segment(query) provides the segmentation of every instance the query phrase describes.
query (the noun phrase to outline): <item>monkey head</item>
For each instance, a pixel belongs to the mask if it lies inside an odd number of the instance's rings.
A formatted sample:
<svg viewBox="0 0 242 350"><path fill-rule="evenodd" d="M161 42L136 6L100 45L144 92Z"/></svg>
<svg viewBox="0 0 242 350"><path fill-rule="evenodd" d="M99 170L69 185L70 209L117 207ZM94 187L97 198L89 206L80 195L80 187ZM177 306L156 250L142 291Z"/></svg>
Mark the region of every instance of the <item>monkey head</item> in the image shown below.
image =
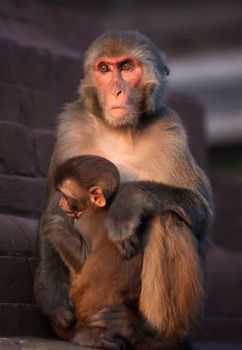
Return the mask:
<svg viewBox="0 0 242 350"><path fill-rule="evenodd" d="M87 190L79 185L79 184L75 179L71 178L67 178L60 185L58 189L60 193L59 205L60 209L66 213L69 217L78 218L91 206L94 206L93 209L96 207L99 208L106 206L106 199L104 195L103 190L101 186L93 186Z"/></svg>
<svg viewBox="0 0 242 350"><path fill-rule="evenodd" d="M56 188L60 193L59 204L60 209L66 213L69 217L78 218L89 208L93 210L104 207L111 202L112 199L118 188L120 179L118 170L114 164L106 159L98 156L77 156L69 159L56 168L55 184Z"/></svg>
<svg viewBox="0 0 242 350"><path fill-rule="evenodd" d="M95 40L86 53L84 64L84 77L81 87L81 96L86 107L91 113L102 118L110 125L115 127L126 126L136 126L143 114L153 114L158 110L161 105L164 88L164 80L169 71L164 62L163 56L159 49L146 37L136 32L124 31L105 33Z"/></svg>

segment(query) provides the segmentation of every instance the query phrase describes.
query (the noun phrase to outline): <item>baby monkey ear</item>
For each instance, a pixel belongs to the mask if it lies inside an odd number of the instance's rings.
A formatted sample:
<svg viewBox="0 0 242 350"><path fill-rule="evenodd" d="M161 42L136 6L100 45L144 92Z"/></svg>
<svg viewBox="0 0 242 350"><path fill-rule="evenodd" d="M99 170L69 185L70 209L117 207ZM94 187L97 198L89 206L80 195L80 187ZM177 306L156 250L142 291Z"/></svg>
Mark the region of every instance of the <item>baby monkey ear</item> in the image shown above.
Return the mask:
<svg viewBox="0 0 242 350"><path fill-rule="evenodd" d="M89 189L89 195L90 201L96 205L96 206L100 207L104 207L106 204L106 200L104 196L102 187L98 186L94 186Z"/></svg>

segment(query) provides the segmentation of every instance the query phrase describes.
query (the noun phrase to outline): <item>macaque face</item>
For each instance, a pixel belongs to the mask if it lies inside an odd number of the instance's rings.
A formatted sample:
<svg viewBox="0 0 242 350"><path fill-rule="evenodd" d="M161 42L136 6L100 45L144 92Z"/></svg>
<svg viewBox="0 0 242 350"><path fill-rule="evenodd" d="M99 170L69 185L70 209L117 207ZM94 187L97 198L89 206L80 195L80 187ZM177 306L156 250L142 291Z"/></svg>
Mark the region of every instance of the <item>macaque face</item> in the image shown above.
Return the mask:
<svg viewBox="0 0 242 350"><path fill-rule="evenodd" d="M133 124L139 113L137 90L140 84L142 76L142 66L135 58L127 56L119 56L117 57L101 57L96 60L94 66L94 79L98 90L100 102L102 109L104 118L113 126L119 126Z"/></svg>
<svg viewBox="0 0 242 350"><path fill-rule="evenodd" d="M86 209L88 206L88 192L80 187L74 180L70 179L66 179L59 187L60 194L59 205L60 209L66 213L69 217L75 218L79 218Z"/></svg>

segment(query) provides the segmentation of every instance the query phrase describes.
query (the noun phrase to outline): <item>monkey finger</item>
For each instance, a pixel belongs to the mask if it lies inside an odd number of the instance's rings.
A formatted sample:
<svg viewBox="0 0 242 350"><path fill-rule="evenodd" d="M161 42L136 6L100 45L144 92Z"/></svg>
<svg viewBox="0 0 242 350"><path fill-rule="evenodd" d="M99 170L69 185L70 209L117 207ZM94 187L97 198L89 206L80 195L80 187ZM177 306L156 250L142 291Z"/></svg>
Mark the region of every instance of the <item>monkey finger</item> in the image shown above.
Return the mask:
<svg viewBox="0 0 242 350"><path fill-rule="evenodd" d="M114 330L118 332L120 327L120 324L127 321L128 317L126 308L124 307L113 306L108 306L106 307L105 307L93 316L89 318L88 323L89 326L96 327L106 328Z"/></svg>
<svg viewBox="0 0 242 350"><path fill-rule="evenodd" d="M119 315L116 314L118 313L115 308L109 307L105 307L94 315L89 318L86 322L88 325L88 326L104 328L108 328L110 324L110 322L112 323Z"/></svg>
<svg viewBox="0 0 242 350"><path fill-rule="evenodd" d="M68 309L65 308L61 308L61 309L54 312L51 318L51 321L53 325L53 327L59 329L59 328L66 329L70 328L75 322L75 318L73 313Z"/></svg>
<svg viewBox="0 0 242 350"><path fill-rule="evenodd" d="M135 249L131 242L128 240L122 240L124 241L119 241L115 243L119 251L124 258L128 260L132 258L135 254Z"/></svg>
<svg viewBox="0 0 242 350"><path fill-rule="evenodd" d="M93 327L108 328L108 326L110 323L110 316L109 316L103 312L100 312L96 314L88 319L86 322L87 325Z"/></svg>
<svg viewBox="0 0 242 350"><path fill-rule="evenodd" d="M122 240L126 239L130 237L134 234L141 223L142 217L142 211L137 208L128 208L128 204L126 204L126 207L118 206L117 205L110 208L110 211L107 218L106 223L108 234L111 240L115 241Z"/></svg>
<svg viewBox="0 0 242 350"><path fill-rule="evenodd" d="M122 256L126 259L130 259L134 256L135 256L139 249L140 243L137 235L135 234L132 235L132 236L126 239L120 241L116 241L115 244L119 250Z"/></svg>
<svg viewBox="0 0 242 350"><path fill-rule="evenodd" d="M104 345L106 349L115 350L124 350L128 349L126 342L119 336L114 332L106 332L101 336L103 344Z"/></svg>

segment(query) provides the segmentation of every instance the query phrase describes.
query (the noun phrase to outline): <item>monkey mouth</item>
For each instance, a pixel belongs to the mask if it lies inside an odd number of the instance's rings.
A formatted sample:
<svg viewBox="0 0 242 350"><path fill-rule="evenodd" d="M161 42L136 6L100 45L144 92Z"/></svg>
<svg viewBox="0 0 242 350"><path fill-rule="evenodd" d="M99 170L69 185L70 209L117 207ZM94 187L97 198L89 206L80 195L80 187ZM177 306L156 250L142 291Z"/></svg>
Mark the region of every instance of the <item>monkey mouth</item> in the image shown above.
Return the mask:
<svg viewBox="0 0 242 350"><path fill-rule="evenodd" d="M117 110L122 109L120 110L127 109L127 107L125 106L114 106L110 109L115 110Z"/></svg>
<svg viewBox="0 0 242 350"><path fill-rule="evenodd" d="M122 117L123 115L127 113L128 110L126 106L115 106L111 107L111 112L114 116L118 117Z"/></svg>

